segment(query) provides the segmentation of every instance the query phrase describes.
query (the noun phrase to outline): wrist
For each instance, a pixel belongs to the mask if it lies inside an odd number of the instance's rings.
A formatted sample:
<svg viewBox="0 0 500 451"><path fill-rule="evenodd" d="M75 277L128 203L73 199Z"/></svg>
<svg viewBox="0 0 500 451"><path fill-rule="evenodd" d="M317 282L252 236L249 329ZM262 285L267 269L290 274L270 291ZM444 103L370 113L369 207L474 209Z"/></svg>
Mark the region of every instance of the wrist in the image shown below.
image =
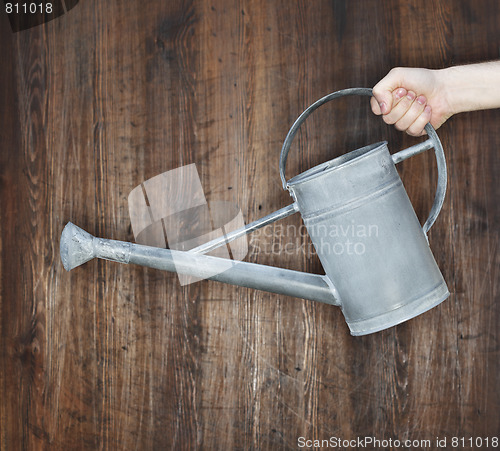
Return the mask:
<svg viewBox="0 0 500 451"><path fill-rule="evenodd" d="M466 102L464 102L463 91L463 77L461 78L457 67L447 67L449 68L439 69L435 71L436 81L437 79L436 87L436 91L439 96L442 96L443 102L444 115L447 117L466 111Z"/></svg>
<svg viewBox="0 0 500 451"><path fill-rule="evenodd" d="M451 67L437 71L436 75L439 80L439 87L447 104L450 109L451 114L500 107L500 61Z"/></svg>

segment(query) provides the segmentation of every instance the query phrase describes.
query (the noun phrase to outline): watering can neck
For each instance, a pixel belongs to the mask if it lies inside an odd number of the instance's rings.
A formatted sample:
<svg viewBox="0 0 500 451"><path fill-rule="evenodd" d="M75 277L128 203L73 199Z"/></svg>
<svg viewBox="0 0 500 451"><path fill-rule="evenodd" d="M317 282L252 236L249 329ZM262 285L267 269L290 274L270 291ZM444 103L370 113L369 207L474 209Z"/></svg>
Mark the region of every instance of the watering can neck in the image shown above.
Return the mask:
<svg viewBox="0 0 500 451"><path fill-rule="evenodd" d="M325 276L290 270L241 261L237 261L185 252L140 245L132 243L95 237L72 223L68 223L61 234L60 249L61 258L64 268L68 271L96 257L121 263L131 263L152 268L194 276L204 279L212 280L245 287L254 288L270 292L312 300L339 306L339 301L331 287L331 283Z"/></svg>

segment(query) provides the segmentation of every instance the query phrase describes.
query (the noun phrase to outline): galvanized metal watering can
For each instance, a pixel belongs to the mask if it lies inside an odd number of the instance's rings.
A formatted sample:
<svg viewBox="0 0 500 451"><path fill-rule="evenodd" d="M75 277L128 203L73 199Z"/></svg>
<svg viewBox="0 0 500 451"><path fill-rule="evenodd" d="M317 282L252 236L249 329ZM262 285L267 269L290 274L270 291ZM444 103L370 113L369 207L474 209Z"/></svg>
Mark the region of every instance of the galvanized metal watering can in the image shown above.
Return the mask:
<svg viewBox="0 0 500 451"><path fill-rule="evenodd" d="M352 335L363 335L383 330L412 318L436 306L449 296L446 284L429 247L426 234L437 218L444 200L447 180L444 152L437 134L429 123L425 128L429 138L423 142L391 155L385 142L369 145L312 168L286 181L285 168L291 143L300 126L315 109L332 99L349 95L372 95L371 88L352 88L329 94L308 107L298 118L288 133L281 150L280 173L284 188L288 189L294 201L291 205L219 238L185 252L151 247L118 241L96 238L71 223L67 224L62 233L60 247L61 257L65 270L70 270L95 257L126 263L133 263L150 267L322 302L340 306ZM325 271L325 275L318 275L203 255L217 247L296 212L300 213ZM419 223L395 166L398 162L432 148L435 150L438 172L437 190L431 211L423 227ZM349 249L339 249L338 230L351 230L356 226L363 226L360 241ZM220 267L222 271L213 276L213 267Z"/></svg>

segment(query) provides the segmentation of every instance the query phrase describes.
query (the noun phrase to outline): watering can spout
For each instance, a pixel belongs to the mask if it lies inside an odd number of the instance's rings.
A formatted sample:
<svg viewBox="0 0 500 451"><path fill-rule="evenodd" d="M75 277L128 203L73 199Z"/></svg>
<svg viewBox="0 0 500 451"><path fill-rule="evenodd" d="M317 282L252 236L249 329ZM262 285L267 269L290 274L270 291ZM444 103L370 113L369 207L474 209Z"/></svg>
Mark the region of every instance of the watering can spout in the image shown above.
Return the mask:
<svg viewBox="0 0 500 451"><path fill-rule="evenodd" d="M176 273L189 275L204 279L213 280L239 286L258 289L270 292L317 301L334 305L339 305L338 297L332 284L326 276L312 274L252 263L225 259L188 252L145 246L127 242L97 238L70 222L65 227L61 235L60 248L61 259L65 269L69 271L94 258L99 258L122 263L131 263Z"/></svg>
<svg viewBox="0 0 500 451"><path fill-rule="evenodd" d="M62 233L60 243L60 250L61 260L64 268L69 271L94 258L95 254L93 244L94 237L84 230L70 222L68 222Z"/></svg>

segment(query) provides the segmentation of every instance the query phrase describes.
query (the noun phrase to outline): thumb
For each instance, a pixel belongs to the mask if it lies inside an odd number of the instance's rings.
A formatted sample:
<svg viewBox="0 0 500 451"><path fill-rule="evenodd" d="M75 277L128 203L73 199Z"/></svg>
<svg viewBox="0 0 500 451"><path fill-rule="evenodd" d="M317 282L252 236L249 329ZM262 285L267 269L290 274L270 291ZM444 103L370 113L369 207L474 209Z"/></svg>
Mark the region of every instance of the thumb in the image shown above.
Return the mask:
<svg viewBox="0 0 500 451"><path fill-rule="evenodd" d="M403 80L400 72L397 68L391 70L388 74L373 87L373 96L376 101L372 101L372 108L375 114L387 114L392 110L393 104L393 91L399 87L403 86ZM380 112L378 113L374 110L376 109Z"/></svg>
<svg viewBox="0 0 500 451"><path fill-rule="evenodd" d="M372 110L375 114L380 115L380 114L384 115L389 113L392 108L393 97L392 92L387 90L381 91L377 90L377 92L374 87L373 92L373 96L371 100L371 104Z"/></svg>

